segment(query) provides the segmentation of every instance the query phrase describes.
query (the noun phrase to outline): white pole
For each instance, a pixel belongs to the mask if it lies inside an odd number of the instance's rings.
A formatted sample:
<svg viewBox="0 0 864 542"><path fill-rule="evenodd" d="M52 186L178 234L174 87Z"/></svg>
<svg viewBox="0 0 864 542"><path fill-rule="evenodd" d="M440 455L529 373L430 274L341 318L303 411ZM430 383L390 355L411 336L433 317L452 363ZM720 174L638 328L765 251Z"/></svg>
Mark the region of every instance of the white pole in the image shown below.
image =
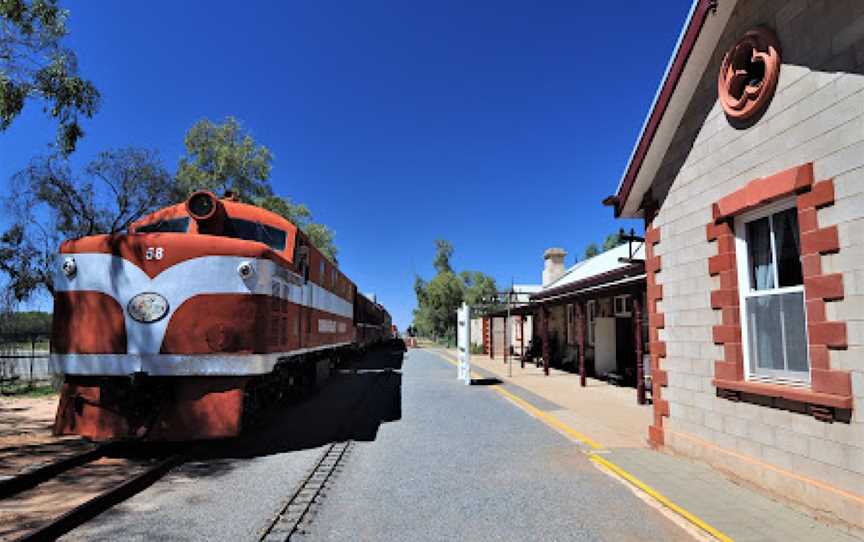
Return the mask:
<svg viewBox="0 0 864 542"><path fill-rule="evenodd" d="M464 301L462 305L457 311L457 339L458 365L457 378L464 381L465 385L470 385L471 381L470 368L470 358L471 354L470 349L471 342L470 321L470 308Z"/></svg>

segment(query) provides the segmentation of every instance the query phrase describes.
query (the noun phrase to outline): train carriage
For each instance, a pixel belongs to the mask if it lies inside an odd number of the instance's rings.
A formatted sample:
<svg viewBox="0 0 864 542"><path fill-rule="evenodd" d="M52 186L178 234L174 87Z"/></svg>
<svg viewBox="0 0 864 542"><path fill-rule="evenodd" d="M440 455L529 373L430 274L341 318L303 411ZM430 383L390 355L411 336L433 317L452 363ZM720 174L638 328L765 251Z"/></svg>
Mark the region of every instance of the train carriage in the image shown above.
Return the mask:
<svg viewBox="0 0 864 542"><path fill-rule="evenodd" d="M55 285L55 304L51 361L55 370L66 375L54 429L57 434L79 434L95 440L134 438L181 440L230 437L240 433L244 417L266 390L279 395L280 388L308 383L326 374L331 364L350 352L380 342L391 326L387 311L358 293L355 284L316 249L296 226L272 212L228 198L219 199L209 192L197 192L184 203L159 210L132 223L127 234L91 236L62 243Z"/></svg>

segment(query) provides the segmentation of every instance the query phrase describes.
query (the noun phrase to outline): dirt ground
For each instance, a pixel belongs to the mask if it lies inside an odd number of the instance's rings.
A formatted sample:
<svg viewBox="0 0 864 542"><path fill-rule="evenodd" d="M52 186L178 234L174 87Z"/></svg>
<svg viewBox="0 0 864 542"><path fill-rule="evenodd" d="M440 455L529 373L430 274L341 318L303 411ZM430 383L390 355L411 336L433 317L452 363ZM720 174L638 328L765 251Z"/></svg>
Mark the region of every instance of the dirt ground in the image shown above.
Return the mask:
<svg viewBox="0 0 864 542"><path fill-rule="evenodd" d="M82 451L94 445L78 437L54 437L51 432L58 400L58 395L42 397L0 397L0 479L13 476L43 464L54 462L61 457ZM70 509L90 497L106 483L114 482L113 478L104 476L106 469L112 470L110 460L103 460L65 474L58 480L53 480L36 488L0 501L0 541L13 538L60 512ZM79 486L87 489L76 491ZM57 488L65 482L66 487Z"/></svg>
<svg viewBox="0 0 864 542"><path fill-rule="evenodd" d="M143 469L142 465L123 459L104 458L68 471L34 488L5 499L0 499L0 542L16 539L26 532L33 529L91 499L100 493L119 484Z"/></svg>
<svg viewBox="0 0 864 542"><path fill-rule="evenodd" d="M54 437L51 432L58 400L58 395L43 397L0 397L0 477L12 476L18 474L22 471L44 463L55 461L59 456L78 452L92 445L78 437Z"/></svg>

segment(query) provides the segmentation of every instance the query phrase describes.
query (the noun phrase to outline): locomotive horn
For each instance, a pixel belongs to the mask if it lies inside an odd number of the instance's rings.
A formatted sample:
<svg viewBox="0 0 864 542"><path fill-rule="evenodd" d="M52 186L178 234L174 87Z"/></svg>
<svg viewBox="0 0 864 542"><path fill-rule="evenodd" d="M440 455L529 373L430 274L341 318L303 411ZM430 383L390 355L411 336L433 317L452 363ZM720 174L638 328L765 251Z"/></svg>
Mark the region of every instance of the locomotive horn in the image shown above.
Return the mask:
<svg viewBox="0 0 864 542"><path fill-rule="evenodd" d="M186 209L188 214L198 223L198 233L217 234L221 232L224 221L224 207L215 195L208 191L197 191L190 196L186 202Z"/></svg>

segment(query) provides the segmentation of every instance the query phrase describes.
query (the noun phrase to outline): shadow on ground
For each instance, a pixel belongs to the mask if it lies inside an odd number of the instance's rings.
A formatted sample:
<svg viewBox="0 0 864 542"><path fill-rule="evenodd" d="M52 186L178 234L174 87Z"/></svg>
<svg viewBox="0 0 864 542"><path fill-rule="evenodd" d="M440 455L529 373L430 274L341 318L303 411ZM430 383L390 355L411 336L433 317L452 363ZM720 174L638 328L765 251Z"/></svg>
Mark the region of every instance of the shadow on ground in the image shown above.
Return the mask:
<svg viewBox="0 0 864 542"><path fill-rule="evenodd" d="M236 439L209 444L205 452L196 455L194 459L207 463L201 465L206 469L218 468L221 459L251 458L314 448L345 440L374 441L382 423L401 420L401 371L404 352L401 347L381 347L367 353L357 360L342 367L331 378L330 382L316 394L297 404L276 407L262 417L256 427Z"/></svg>
<svg viewBox="0 0 864 542"><path fill-rule="evenodd" d="M481 378L477 379L471 379L471 386L489 386L502 384L501 380L497 378Z"/></svg>

